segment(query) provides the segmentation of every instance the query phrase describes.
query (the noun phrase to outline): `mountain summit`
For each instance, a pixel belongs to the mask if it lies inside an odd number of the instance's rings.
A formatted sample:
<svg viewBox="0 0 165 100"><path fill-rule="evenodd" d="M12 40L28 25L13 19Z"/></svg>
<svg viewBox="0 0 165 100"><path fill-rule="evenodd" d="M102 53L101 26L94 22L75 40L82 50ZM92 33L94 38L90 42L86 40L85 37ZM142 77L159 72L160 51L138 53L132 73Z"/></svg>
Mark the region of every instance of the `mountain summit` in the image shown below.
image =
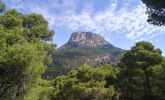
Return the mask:
<svg viewBox="0 0 165 100"><path fill-rule="evenodd" d="M108 42L101 36L97 34L89 32L73 32L68 42L61 47L57 49L57 50L54 55L53 60L53 62L51 66L63 67L65 66L71 68L80 66L84 64L88 64L93 66L97 66L105 64L110 64L115 65L120 61L121 55L124 50L121 49L114 46Z"/></svg>
<svg viewBox="0 0 165 100"><path fill-rule="evenodd" d="M72 34L68 42L68 44L81 47L87 47L91 48L96 47L102 47L109 46L109 43L101 36L97 34L89 32L76 32L72 33Z"/></svg>
<svg viewBox="0 0 165 100"><path fill-rule="evenodd" d="M44 74L46 77L52 77L56 76L57 72L55 72L59 69L62 70L62 73L68 72L66 70L81 66L85 64L87 64L93 66L98 66L106 64L110 64L115 65L119 62L122 56L123 50L114 46L108 42L101 36L97 34L89 32L73 32L68 42L61 47L57 49L58 50L54 53L53 54L53 60L52 64L48 67L48 71ZM54 69L56 70L53 70Z"/></svg>
<svg viewBox="0 0 165 100"><path fill-rule="evenodd" d="M89 32L76 32L72 33L72 34L68 42L69 43L67 43L58 49L61 50L71 48L79 47L84 48L113 48L113 45L112 45L101 36L95 33Z"/></svg>

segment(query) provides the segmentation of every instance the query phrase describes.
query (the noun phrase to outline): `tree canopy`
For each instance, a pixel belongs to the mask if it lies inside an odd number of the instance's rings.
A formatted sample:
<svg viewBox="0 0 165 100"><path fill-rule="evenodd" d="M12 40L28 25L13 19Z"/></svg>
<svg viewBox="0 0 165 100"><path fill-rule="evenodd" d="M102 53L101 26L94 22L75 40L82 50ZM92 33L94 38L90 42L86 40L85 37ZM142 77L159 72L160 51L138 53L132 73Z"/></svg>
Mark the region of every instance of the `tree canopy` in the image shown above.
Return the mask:
<svg viewBox="0 0 165 100"><path fill-rule="evenodd" d="M156 69L157 68L159 68L156 66L160 65L163 59L162 55L160 54L162 53L160 49L155 49L155 48L151 43L143 41L136 43L136 45L131 48L131 50L126 51L124 54L120 64L118 65L121 66L121 82L123 79L123 83L121 83L122 90L125 95L124 94L125 98L126 98L130 100L139 100L144 98L146 100L153 100L153 96L155 95L153 91L154 91L153 86L151 81L153 78L153 72L152 74L150 70L154 65ZM125 85L123 86L122 84L124 83Z"/></svg>
<svg viewBox="0 0 165 100"><path fill-rule="evenodd" d="M5 4L1 1L3 0L0 0L0 13L4 13L6 10Z"/></svg>
<svg viewBox="0 0 165 100"><path fill-rule="evenodd" d="M37 84L37 80L41 77L41 74L45 71L46 67L46 65L50 63L51 59L47 52L47 50L52 47L46 42L44 41L50 40L52 39L54 32L48 28L48 22L44 19L42 15L36 14L23 14L13 9L11 10L7 10L6 12L0 15L0 68L0 99L21 99L31 88ZM4 7L4 4L0 2L0 6ZM0 10L1 14L4 10Z"/></svg>
<svg viewBox="0 0 165 100"><path fill-rule="evenodd" d="M165 4L164 0L142 0L143 3L146 4L147 8L148 20L147 21L152 24L155 25L160 26L165 25Z"/></svg>
<svg viewBox="0 0 165 100"><path fill-rule="evenodd" d="M116 74L111 65L104 66L100 67L97 68L86 65L83 66L71 71L67 76L60 76L55 79L53 83L54 88L55 86L55 90L54 99L57 100L106 100L111 99L115 92L115 89L113 85L111 84L110 83L108 87L106 87L106 77L110 76L114 78L115 78Z"/></svg>

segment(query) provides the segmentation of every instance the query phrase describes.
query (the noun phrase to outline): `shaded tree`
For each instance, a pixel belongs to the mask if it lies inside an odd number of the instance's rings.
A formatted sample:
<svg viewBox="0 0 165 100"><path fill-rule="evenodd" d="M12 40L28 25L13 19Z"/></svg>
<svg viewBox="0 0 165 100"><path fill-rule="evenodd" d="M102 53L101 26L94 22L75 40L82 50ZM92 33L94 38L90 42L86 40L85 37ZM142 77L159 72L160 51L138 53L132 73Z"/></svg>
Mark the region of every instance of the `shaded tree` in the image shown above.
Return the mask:
<svg viewBox="0 0 165 100"><path fill-rule="evenodd" d="M154 100L156 99L160 100L164 100L165 98L165 84L164 86L165 82L165 79L164 81L165 75L164 71L165 73L165 58L161 64L156 66L152 66L149 70L151 75L152 75L151 82L152 80L152 85L151 83L152 87L152 91L154 95Z"/></svg>
<svg viewBox="0 0 165 100"><path fill-rule="evenodd" d="M3 14L6 10L5 4L1 1L3 0L0 0L0 13Z"/></svg>
<svg viewBox="0 0 165 100"><path fill-rule="evenodd" d="M165 25L165 4L164 0L142 0L143 3L146 4L147 8L148 20L147 21L152 24L155 25L162 26L160 25Z"/></svg>
<svg viewBox="0 0 165 100"><path fill-rule="evenodd" d="M130 91L129 90L130 96L130 100L134 100L135 99L134 97L136 90L135 92L134 88L136 89L137 84L141 81L143 81L143 84L140 83L139 86L144 86L143 87L144 91L144 99L147 100L152 100L152 89L150 81L151 75L149 73L148 69L152 67L153 66L159 65L162 61L162 57L161 53L162 53L160 49L155 49L153 45L152 44L148 42L143 41L141 42L136 43L136 45L131 48L131 50L126 51L124 54L120 64L123 68L122 69L127 77L126 78L128 77L128 82L125 83L128 83L128 87ZM139 87L140 90L141 87Z"/></svg>

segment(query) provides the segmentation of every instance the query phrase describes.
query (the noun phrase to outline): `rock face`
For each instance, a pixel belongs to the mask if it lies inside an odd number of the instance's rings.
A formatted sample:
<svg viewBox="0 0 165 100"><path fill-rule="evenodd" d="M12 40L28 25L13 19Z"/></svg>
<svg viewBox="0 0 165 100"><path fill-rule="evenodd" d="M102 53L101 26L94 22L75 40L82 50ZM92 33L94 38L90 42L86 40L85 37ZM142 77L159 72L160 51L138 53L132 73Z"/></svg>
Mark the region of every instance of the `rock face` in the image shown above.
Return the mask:
<svg viewBox="0 0 165 100"><path fill-rule="evenodd" d="M104 47L109 45L109 43L101 36L97 34L89 32L76 32L72 34L68 42L68 44L81 47L91 47L89 48L96 47Z"/></svg>
<svg viewBox="0 0 165 100"><path fill-rule="evenodd" d="M57 50L53 57L53 62L51 66L64 67L66 66L67 67L71 68L80 66L84 64L88 64L94 66L98 66L106 64L110 64L115 65L120 61L121 57L121 55L124 50L121 49L114 46L108 42L101 36L97 34L89 32L75 32L74 34L73 32L68 42L61 47L57 49Z"/></svg>
<svg viewBox="0 0 165 100"><path fill-rule="evenodd" d="M114 46L108 42L101 36L95 33L89 32L76 32L72 33L72 34L68 42L68 43L65 44L61 47L57 49L60 50L64 50L66 49L79 47L82 48L113 48Z"/></svg>

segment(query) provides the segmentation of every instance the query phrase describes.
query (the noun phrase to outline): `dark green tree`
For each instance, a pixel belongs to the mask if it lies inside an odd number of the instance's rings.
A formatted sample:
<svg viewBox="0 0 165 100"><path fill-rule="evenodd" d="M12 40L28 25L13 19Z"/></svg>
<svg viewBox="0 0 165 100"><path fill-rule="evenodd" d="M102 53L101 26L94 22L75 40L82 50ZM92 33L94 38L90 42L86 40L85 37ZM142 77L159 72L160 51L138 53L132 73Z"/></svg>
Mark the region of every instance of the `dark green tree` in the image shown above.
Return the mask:
<svg viewBox="0 0 165 100"><path fill-rule="evenodd" d="M147 21L152 24L155 25L162 26L160 25L165 25L165 4L164 0L142 0L143 3L146 4L147 8L148 20Z"/></svg>
<svg viewBox="0 0 165 100"><path fill-rule="evenodd" d="M6 10L5 4L1 1L3 0L0 0L0 13L3 14Z"/></svg>
<svg viewBox="0 0 165 100"><path fill-rule="evenodd" d="M156 99L159 100L164 100L165 98L165 84L164 86L165 82L165 79L164 81L165 75L164 71L165 73L165 58L161 64L156 66L152 66L149 70L151 75L152 75L151 82L152 80L152 89L153 87L152 91L154 94L154 100Z"/></svg>
<svg viewBox="0 0 165 100"><path fill-rule="evenodd" d="M139 42L129 50L125 52L121 61L120 66L122 66L122 71L124 75L121 76L124 78L124 83L125 81L128 85L128 88L127 85L122 87L122 88L127 87L124 89L128 90L127 89L129 90L129 94L130 100L134 100L137 92L138 91L137 89L142 89L140 91L143 92L142 90L145 89L144 90L144 99L147 100L153 100L152 97L152 89L150 80L151 76L148 70L153 66L159 65L162 61L162 57L161 53L162 53L160 49L155 49L153 45L152 44L148 42L142 41L143 42ZM143 86L143 89L140 87ZM141 84L142 82L143 80L143 84ZM138 88L135 87L139 86L138 87Z"/></svg>

